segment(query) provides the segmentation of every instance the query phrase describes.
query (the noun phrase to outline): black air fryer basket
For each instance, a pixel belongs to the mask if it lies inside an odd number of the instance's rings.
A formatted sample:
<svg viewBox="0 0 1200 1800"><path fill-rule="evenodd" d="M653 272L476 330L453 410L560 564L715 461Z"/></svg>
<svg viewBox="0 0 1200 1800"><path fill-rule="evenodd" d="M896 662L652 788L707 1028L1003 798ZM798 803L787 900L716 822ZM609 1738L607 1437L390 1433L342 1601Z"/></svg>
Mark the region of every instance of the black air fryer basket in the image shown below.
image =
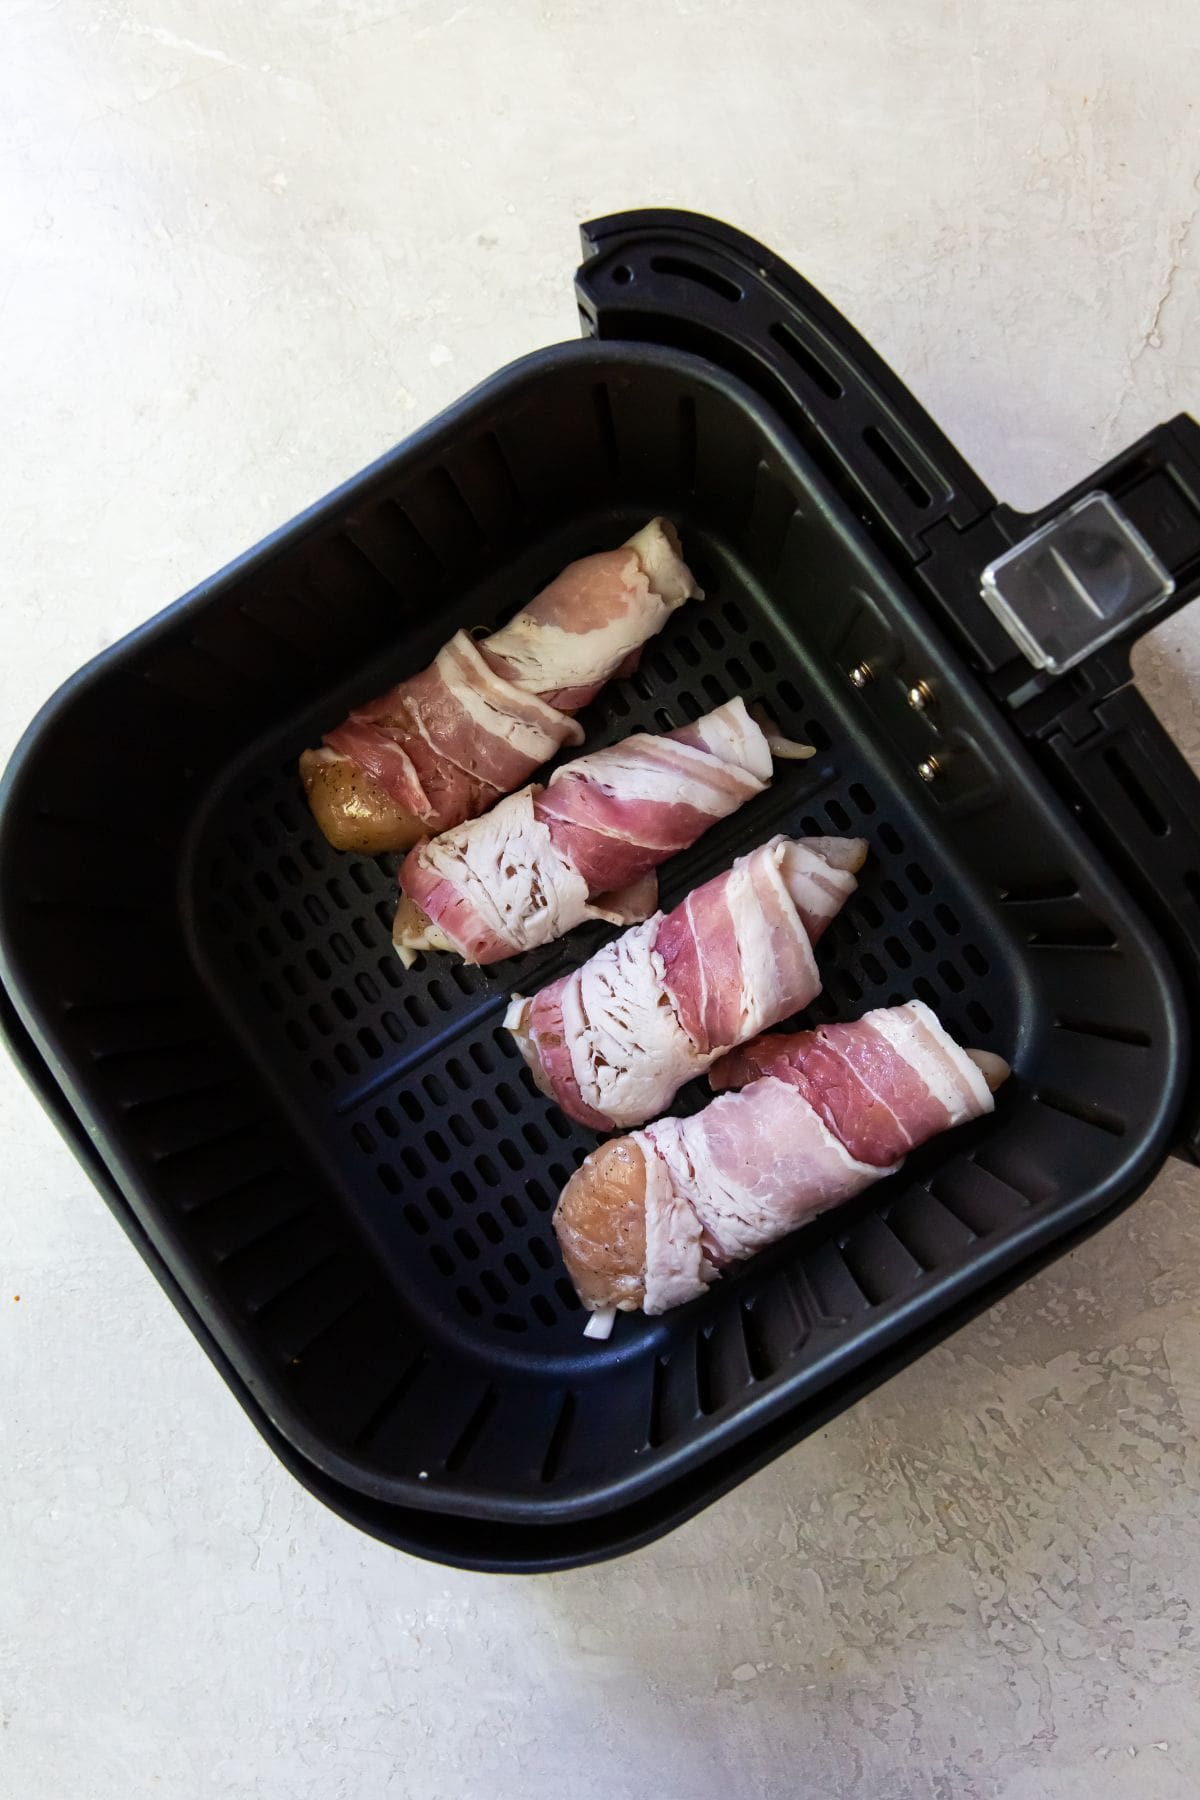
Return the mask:
<svg viewBox="0 0 1200 1800"><path fill-rule="evenodd" d="M1200 848L1196 784L1129 681L1128 642L1200 586L1200 430L1184 416L1156 430L1034 519L999 505L890 372L822 298L757 243L692 214L645 211L587 226L577 288L586 341L538 352L499 374L381 461L78 674L31 725L6 774L0 823L0 974L12 1050L143 1254L270 1443L300 1480L350 1521L411 1552L477 1569L537 1570L597 1560L654 1538L807 1433L1137 1196L1172 1147L1200 1151L1190 1027L1200 975ZM594 1141L539 1097L500 1022L510 989L530 991L594 949L602 928L485 972L432 956L406 974L390 948L395 862L338 855L317 832L297 786L296 755L354 702L424 664L456 626L494 625L574 557L614 543L656 511L674 518L709 598L676 614L631 679L611 685L585 717L589 745L679 724L737 693L765 695L783 728L820 752L662 871L666 905L776 830L863 833L872 848L859 893L823 941L823 1019L920 996L960 1040L1003 1052L1015 1066L993 1117L932 1143L897 1175L728 1276L702 1300L665 1318L622 1317L607 1344L588 1341L549 1224L558 1189ZM1049 525L989 583L1016 630L1030 593L1051 609L1024 652L980 593L984 570ZM1083 602L1072 649L1047 567ZM112 801L133 780L137 813Z"/></svg>

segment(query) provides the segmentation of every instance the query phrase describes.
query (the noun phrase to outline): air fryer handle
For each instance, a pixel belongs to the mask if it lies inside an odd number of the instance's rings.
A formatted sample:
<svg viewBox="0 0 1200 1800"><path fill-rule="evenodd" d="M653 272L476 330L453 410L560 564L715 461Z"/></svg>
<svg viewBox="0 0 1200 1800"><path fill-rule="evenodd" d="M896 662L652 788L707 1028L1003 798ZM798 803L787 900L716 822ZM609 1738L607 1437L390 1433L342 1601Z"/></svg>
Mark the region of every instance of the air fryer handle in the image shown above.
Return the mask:
<svg viewBox="0 0 1200 1800"><path fill-rule="evenodd" d="M1200 1036L1200 781L1133 683L1129 654L1140 636L1170 614L1200 596L1200 425L1182 414L1150 432L1036 516L1024 517L998 507L994 522L1014 542L1091 492L1104 491L1115 500L1174 580L1174 591L1114 640L1054 681L1032 676L1028 665L1018 658L996 673L992 686L1011 708L1017 725L1169 944ZM1194 1058L1190 1098L1181 1125L1178 1152L1200 1163L1200 1056Z"/></svg>
<svg viewBox="0 0 1200 1800"><path fill-rule="evenodd" d="M867 522L887 535L912 568L922 596L983 678L1171 945L1200 1032L1200 783L1132 684L1128 649L1145 630L1200 592L1200 428L1186 416L1161 426L1035 516L1002 507L903 384L822 294L755 240L708 217L675 210L641 210L612 215L581 227L585 260L575 278L583 329L599 337L651 342L692 351L743 379L767 398ZM1175 578L1174 592L1129 631L1057 679L1034 672L980 596L980 573L989 562L1068 506L1097 488L1110 494ZM1180 1150L1200 1162L1200 1055Z"/></svg>
<svg viewBox="0 0 1200 1800"><path fill-rule="evenodd" d="M693 351L742 378L766 396L839 485L859 513L884 528L911 559L919 562L929 551L923 534L943 519L961 531L995 506L994 498L920 405L847 320L812 286L755 240L711 218L676 210L641 210L612 215L581 227L585 260L575 279L584 331L599 337L649 341Z"/></svg>

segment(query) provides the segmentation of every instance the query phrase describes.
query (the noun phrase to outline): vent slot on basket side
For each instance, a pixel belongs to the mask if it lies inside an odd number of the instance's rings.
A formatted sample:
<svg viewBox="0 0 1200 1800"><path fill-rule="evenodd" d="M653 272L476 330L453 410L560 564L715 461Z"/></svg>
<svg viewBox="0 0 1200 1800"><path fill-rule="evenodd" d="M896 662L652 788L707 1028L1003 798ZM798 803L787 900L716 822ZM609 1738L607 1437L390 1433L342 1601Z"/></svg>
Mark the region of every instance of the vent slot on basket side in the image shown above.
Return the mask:
<svg viewBox="0 0 1200 1800"><path fill-rule="evenodd" d="M732 303L742 301L743 291L734 281L715 270L680 256L663 254L652 257L649 265L655 273L674 276L702 287L722 299Z"/></svg>
<svg viewBox="0 0 1200 1800"><path fill-rule="evenodd" d="M843 384L825 365L809 345L802 341L790 327L777 320L769 328L769 335L801 370L810 382L830 399L841 399L844 392Z"/></svg>
<svg viewBox="0 0 1200 1800"><path fill-rule="evenodd" d="M916 474L901 454L877 426L869 426L863 430L863 441L890 475L909 501L916 507L923 510L932 504L932 496L927 486Z"/></svg>

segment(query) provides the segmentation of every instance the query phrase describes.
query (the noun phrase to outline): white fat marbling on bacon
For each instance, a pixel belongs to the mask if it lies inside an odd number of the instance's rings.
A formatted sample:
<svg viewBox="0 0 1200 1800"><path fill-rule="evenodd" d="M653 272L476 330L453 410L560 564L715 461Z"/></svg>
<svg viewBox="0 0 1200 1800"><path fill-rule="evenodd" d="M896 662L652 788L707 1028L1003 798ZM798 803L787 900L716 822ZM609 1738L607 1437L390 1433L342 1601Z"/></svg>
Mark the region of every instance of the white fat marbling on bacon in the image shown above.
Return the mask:
<svg viewBox="0 0 1200 1800"><path fill-rule="evenodd" d="M412 853L404 865L405 891L425 908L450 939L469 950L463 919L478 924L479 932L513 953L550 940L591 916L586 889L576 870L556 853L547 827L535 817L532 789L505 798L484 817L435 837ZM435 898L444 888L452 891L455 917L442 910Z"/></svg>
<svg viewBox="0 0 1200 1800"><path fill-rule="evenodd" d="M675 545L672 532L662 519L653 520L630 539L621 552L605 552L570 565L540 596L485 642L488 655L499 660L508 679L521 688L573 709L582 704L660 629L674 610L690 598L702 598L702 592Z"/></svg>
<svg viewBox="0 0 1200 1800"><path fill-rule="evenodd" d="M772 764L764 736L739 699L725 704L684 730L704 741L691 743L680 733L638 733L559 768L550 779L546 793L553 800L555 785L578 772L592 784L644 804L651 815L659 807L685 806L719 818L765 790L771 780Z"/></svg>
<svg viewBox="0 0 1200 1800"><path fill-rule="evenodd" d="M852 870L860 865L863 840L811 839L785 840L780 872L791 898L802 918L811 941L816 942L827 925L846 903L858 885ZM858 856L851 866L840 864L836 858Z"/></svg>
<svg viewBox="0 0 1200 1800"><path fill-rule="evenodd" d="M809 1004L821 987L809 940L786 877L790 840L778 839L743 858L665 916L658 915L603 948L572 975L546 989L521 1014L522 1052L541 1069L550 1091L567 1114L592 1126L637 1125L665 1109L684 1082L704 1072L722 1052ZM538 1047L542 1019L546 1019L547 1055Z"/></svg>
<svg viewBox="0 0 1200 1800"><path fill-rule="evenodd" d="M701 1295L719 1272L704 1251L702 1227L695 1206L687 1195L676 1190L668 1166L650 1143L644 1143L645 1181L645 1254L643 1310L650 1315L660 1314Z"/></svg>
<svg viewBox="0 0 1200 1800"><path fill-rule="evenodd" d="M708 1065L682 1028L662 989L661 967L653 951L660 913L602 948L564 981L561 994L562 1024L575 1092L559 1096L568 1111L584 1109L616 1125L641 1122L668 1104L682 1082Z"/></svg>
<svg viewBox="0 0 1200 1800"><path fill-rule="evenodd" d="M674 1198L692 1209L708 1253L717 1266L748 1257L826 1209L853 1196L889 1170L854 1159L803 1096L789 1084L769 1075L736 1094L723 1095L691 1118L660 1120L634 1136L666 1169Z"/></svg>
<svg viewBox="0 0 1200 1800"><path fill-rule="evenodd" d="M499 738L532 768L551 758L564 743L581 744L584 736L581 726L538 698L497 674L485 660L468 633L460 630L436 656L434 667L473 731ZM465 767L474 767L471 738L464 739L454 760ZM437 746L447 755L444 744Z"/></svg>
<svg viewBox="0 0 1200 1800"><path fill-rule="evenodd" d="M803 909L811 883L808 865L821 862L781 836L735 861L733 868L697 889L665 919L656 944L664 965L664 984L684 1028L710 1059L809 1004L821 988ZM794 883L801 903L791 893Z"/></svg>
<svg viewBox="0 0 1200 1800"><path fill-rule="evenodd" d="M684 731L712 727L713 751L673 735L640 734L562 766L545 790L530 789L533 821L543 829L535 834L530 827L529 805L507 806L450 831L448 847L438 848L440 839L411 853L399 878L405 895L423 909L471 959L486 962L544 943L589 917L623 924L642 919L658 904L652 869L668 855L692 844L711 825L763 791L766 783L756 770L770 766L761 731L738 700L721 707ZM564 870L571 869L579 879L570 884L571 905L544 906L521 920L520 942L489 927L495 911L478 892L480 870L492 881L497 863L515 867L509 880L552 881L565 895L568 885ZM395 941L402 956L432 944L428 931L402 924ZM515 822L507 858L500 858L496 823Z"/></svg>
<svg viewBox="0 0 1200 1800"><path fill-rule="evenodd" d="M671 735L675 742L694 745L726 764L756 778L764 785L770 781L773 772L772 757L768 738L762 727L751 716L742 697L738 696Z"/></svg>
<svg viewBox="0 0 1200 1800"><path fill-rule="evenodd" d="M981 1071L944 1029L930 1008L917 999L900 1006L876 1009L864 1015L863 1022L875 1028L920 1077L946 1111L951 1126L992 1110L994 1101Z"/></svg>
<svg viewBox="0 0 1200 1800"><path fill-rule="evenodd" d="M970 1059L920 1001L866 1013L859 1021L758 1040L735 1058L753 1078L740 1091L723 1093L701 1112L685 1118L662 1118L627 1139L644 1162L645 1247L641 1270L629 1272L631 1288L640 1281L644 1311L657 1314L696 1298L725 1266L751 1256L899 1168L906 1152L956 1123L992 1111L992 1091ZM603 1242L604 1187L583 1195L596 1241ZM626 1192L617 1189L610 1205L626 1207ZM1008 1067L994 1058L997 1083ZM584 1167L572 1181L595 1180Z"/></svg>

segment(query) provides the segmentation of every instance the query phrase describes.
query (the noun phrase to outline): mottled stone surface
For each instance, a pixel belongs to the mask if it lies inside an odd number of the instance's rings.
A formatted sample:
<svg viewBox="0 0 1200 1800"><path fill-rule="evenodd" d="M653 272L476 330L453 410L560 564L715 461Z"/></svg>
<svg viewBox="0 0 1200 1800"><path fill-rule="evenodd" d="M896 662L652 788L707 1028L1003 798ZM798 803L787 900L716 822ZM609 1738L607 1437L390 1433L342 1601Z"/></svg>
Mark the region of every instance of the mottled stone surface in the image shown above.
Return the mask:
<svg viewBox="0 0 1200 1800"><path fill-rule="evenodd" d="M784 252L865 329L1005 498L1034 505L1171 411L1200 408L1200 146L1195 99L1200 17L1193 1L869 5L417 1L11 0L0 12L0 756L41 699L72 669L510 357L574 332L575 222L626 203L673 202L728 216ZM400 1558L352 1532L301 1492L267 1454L12 1071L0 1067L0 1794L91 1799L366 1800L611 1799L1190 1800L1200 1789L1200 1177L1173 1164L1123 1219L846 1417L667 1540L625 1563L533 1582L466 1577ZM1197 625L1184 615L1140 654L1144 686L1199 767Z"/></svg>

